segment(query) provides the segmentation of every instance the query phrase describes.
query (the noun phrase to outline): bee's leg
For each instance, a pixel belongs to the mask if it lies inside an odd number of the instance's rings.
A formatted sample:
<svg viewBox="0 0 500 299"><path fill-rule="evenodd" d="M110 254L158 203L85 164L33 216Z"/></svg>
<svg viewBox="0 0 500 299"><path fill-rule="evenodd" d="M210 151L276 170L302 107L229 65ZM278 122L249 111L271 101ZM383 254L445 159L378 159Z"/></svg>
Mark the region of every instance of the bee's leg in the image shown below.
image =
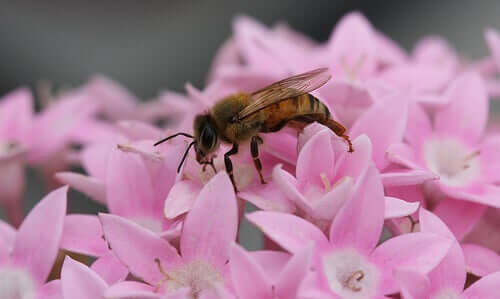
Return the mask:
<svg viewBox="0 0 500 299"><path fill-rule="evenodd" d="M235 182L233 172L233 166L229 156L236 154L238 151L238 144L235 143L231 149L232 150L230 150L224 154L224 159L226 171L228 174L231 180L235 192L238 192Z"/></svg>
<svg viewBox="0 0 500 299"><path fill-rule="evenodd" d="M327 126L338 136L344 139L348 144L349 148L348 152L352 152L354 151L351 140L350 139L345 133L346 132L346 128L339 123L332 119L327 119L323 124Z"/></svg>
<svg viewBox="0 0 500 299"><path fill-rule="evenodd" d="M262 171L262 166L261 162L259 158L258 145L263 143L263 139L256 135L252 137L251 142L251 155L252 155L255 167L257 170L262 184L266 184L266 183L263 178L261 171Z"/></svg>

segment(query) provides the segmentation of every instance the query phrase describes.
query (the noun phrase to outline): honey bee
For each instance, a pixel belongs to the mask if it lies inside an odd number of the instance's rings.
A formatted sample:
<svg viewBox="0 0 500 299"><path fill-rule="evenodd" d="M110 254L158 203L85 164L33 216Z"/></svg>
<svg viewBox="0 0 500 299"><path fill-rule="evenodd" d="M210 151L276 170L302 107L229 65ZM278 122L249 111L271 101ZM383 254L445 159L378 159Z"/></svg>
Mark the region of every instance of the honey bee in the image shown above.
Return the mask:
<svg viewBox="0 0 500 299"><path fill-rule="evenodd" d="M221 143L231 144L232 148L224 154L224 160L226 171L229 175L235 191L238 192L233 175L233 167L230 156L236 154L240 143L250 140L250 151L262 184L266 183L262 175L262 166L259 156L259 146L264 142L258 134L263 133L277 132L287 125L300 129L313 122L317 122L326 126L333 131L336 135L345 139L349 147L348 151L353 153L353 147L344 127L333 119L326 105L309 93L323 86L331 77L325 68L321 68L281 80L253 93L236 93L220 100L207 112L196 116L193 125L194 135L181 132L168 137L156 142L155 146L177 136L184 136L194 139L187 148L184 154L177 171L179 172L186 158L190 148L194 146L197 161L203 166L203 171L208 164L216 171L213 162L214 155Z"/></svg>

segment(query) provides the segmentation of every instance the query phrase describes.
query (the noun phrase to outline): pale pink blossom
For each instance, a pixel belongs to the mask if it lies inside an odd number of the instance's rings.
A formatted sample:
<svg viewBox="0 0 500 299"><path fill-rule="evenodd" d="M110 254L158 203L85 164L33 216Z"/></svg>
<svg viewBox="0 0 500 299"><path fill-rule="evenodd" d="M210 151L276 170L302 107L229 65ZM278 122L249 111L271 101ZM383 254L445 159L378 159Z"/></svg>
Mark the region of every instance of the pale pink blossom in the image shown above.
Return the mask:
<svg viewBox="0 0 500 299"><path fill-rule="evenodd" d="M201 191L193 207L186 217L180 239L180 253L167 241L136 224L119 216L103 214L100 215L105 237L117 257L126 265L133 275L140 278L158 291L169 294L177 290L187 288L191 294L200 296L206 293L224 291L219 289L230 283L227 265L230 253L230 246L236 237L238 223L236 198L230 180L226 174L220 173L213 178Z"/></svg>
<svg viewBox="0 0 500 299"><path fill-rule="evenodd" d="M8 232L9 237L6 242L2 240L0 244L0 298L26 298L30 299L39 298L50 298L47 293L51 292L53 284L45 284L56 258L63 230L63 223L66 210L66 199L67 187L63 187L50 193L36 205L24 220L17 232Z"/></svg>
<svg viewBox="0 0 500 299"><path fill-rule="evenodd" d="M384 201L383 190L379 175L373 166L367 169L362 176L360 185L352 199L347 202L333 221L330 230L329 239L315 226L296 216L271 212L254 212L246 217L272 239L289 252L298 252L307 242L312 241L316 244L315 263L316 273L301 288L302 296L322 294L320 298L354 297L361 298L375 298L398 291L392 275L393 270L402 267L410 267L426 273L433 269L447 253L451 245L449 240L430 233L413 233L392 238L377 247L384 221Z"/></svg>

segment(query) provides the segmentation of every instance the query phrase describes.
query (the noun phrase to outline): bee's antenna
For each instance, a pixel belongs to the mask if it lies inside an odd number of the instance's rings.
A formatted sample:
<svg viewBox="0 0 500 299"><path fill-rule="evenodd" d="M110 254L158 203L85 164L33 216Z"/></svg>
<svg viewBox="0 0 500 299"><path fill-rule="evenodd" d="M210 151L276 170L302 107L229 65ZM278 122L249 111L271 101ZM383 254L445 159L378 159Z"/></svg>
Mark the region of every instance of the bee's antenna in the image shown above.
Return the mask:
<svg viewBox="0 0 500 299"><path fill-rule="evenodd" d="M176 137L180 135L191 138L195 138L191 135L186 133L180 132L165 138L155 143L154 146L156 146L171 139Z"/></svg>
<svg viewBox="0 0 500 299"><path fill-rule="evenodd" d="M197 142L194 141L192 142L191 142L186 150L178 167L177 172L178 174L180 171L181 167L183 164L191 147Z"/></svg>

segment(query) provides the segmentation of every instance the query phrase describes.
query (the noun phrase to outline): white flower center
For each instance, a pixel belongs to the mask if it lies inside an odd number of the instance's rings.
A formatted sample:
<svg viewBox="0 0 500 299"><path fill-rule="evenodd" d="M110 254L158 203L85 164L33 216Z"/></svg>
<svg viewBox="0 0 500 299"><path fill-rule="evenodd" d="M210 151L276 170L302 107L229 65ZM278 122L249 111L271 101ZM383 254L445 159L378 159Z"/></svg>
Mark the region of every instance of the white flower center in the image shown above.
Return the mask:
<svg viewBox="0 0 500 299"><path fill-rule="evenodd" d="M160 270L165 277L161 283L166 293L170 293L178 289L189 287L191 290L191 298L197 298L201 291L205 290L209 290L213 288L215 284L223 283L224 279L221 273L220 274L214 266L206 262L200 260L196 260L186 264L179 268L164 272L160 264Z"/></svg>
<svg viewBox="0 0 500 299"><path fill-rule="evenodd" d="M447 139L439 140L435 139L427 142L424 146L424 158L430 170L440 175L440 181L449 186L463 186L475 180L479 175L480 171L479 152L468 148L466 145L455 139Z"/></svg>
<svg viewBox="0 0 500 299"><path fill-rule="evenodd" d="M461 299L461 295L455 290L450 288L447 288L440 290L431 297L433 299Z"/></svg>
<svg viewBox="0 0 500 299"><path fill-rule="evenodd" d="M380 279L380 274L376 266L369 261L362 255L353 249L344 249L324 255L322 259L324 272L331 290L343 298L360 299L367 298L371 298L377 294L378 287Z"/></svg>
<svg viewBox="0 0 500 299"><path fill-rule="evenodd" d="M29 273L22 269L9 268L0 269L0 298L19 299L34 299L36 294L36 285L34 281Z"/></svg>

